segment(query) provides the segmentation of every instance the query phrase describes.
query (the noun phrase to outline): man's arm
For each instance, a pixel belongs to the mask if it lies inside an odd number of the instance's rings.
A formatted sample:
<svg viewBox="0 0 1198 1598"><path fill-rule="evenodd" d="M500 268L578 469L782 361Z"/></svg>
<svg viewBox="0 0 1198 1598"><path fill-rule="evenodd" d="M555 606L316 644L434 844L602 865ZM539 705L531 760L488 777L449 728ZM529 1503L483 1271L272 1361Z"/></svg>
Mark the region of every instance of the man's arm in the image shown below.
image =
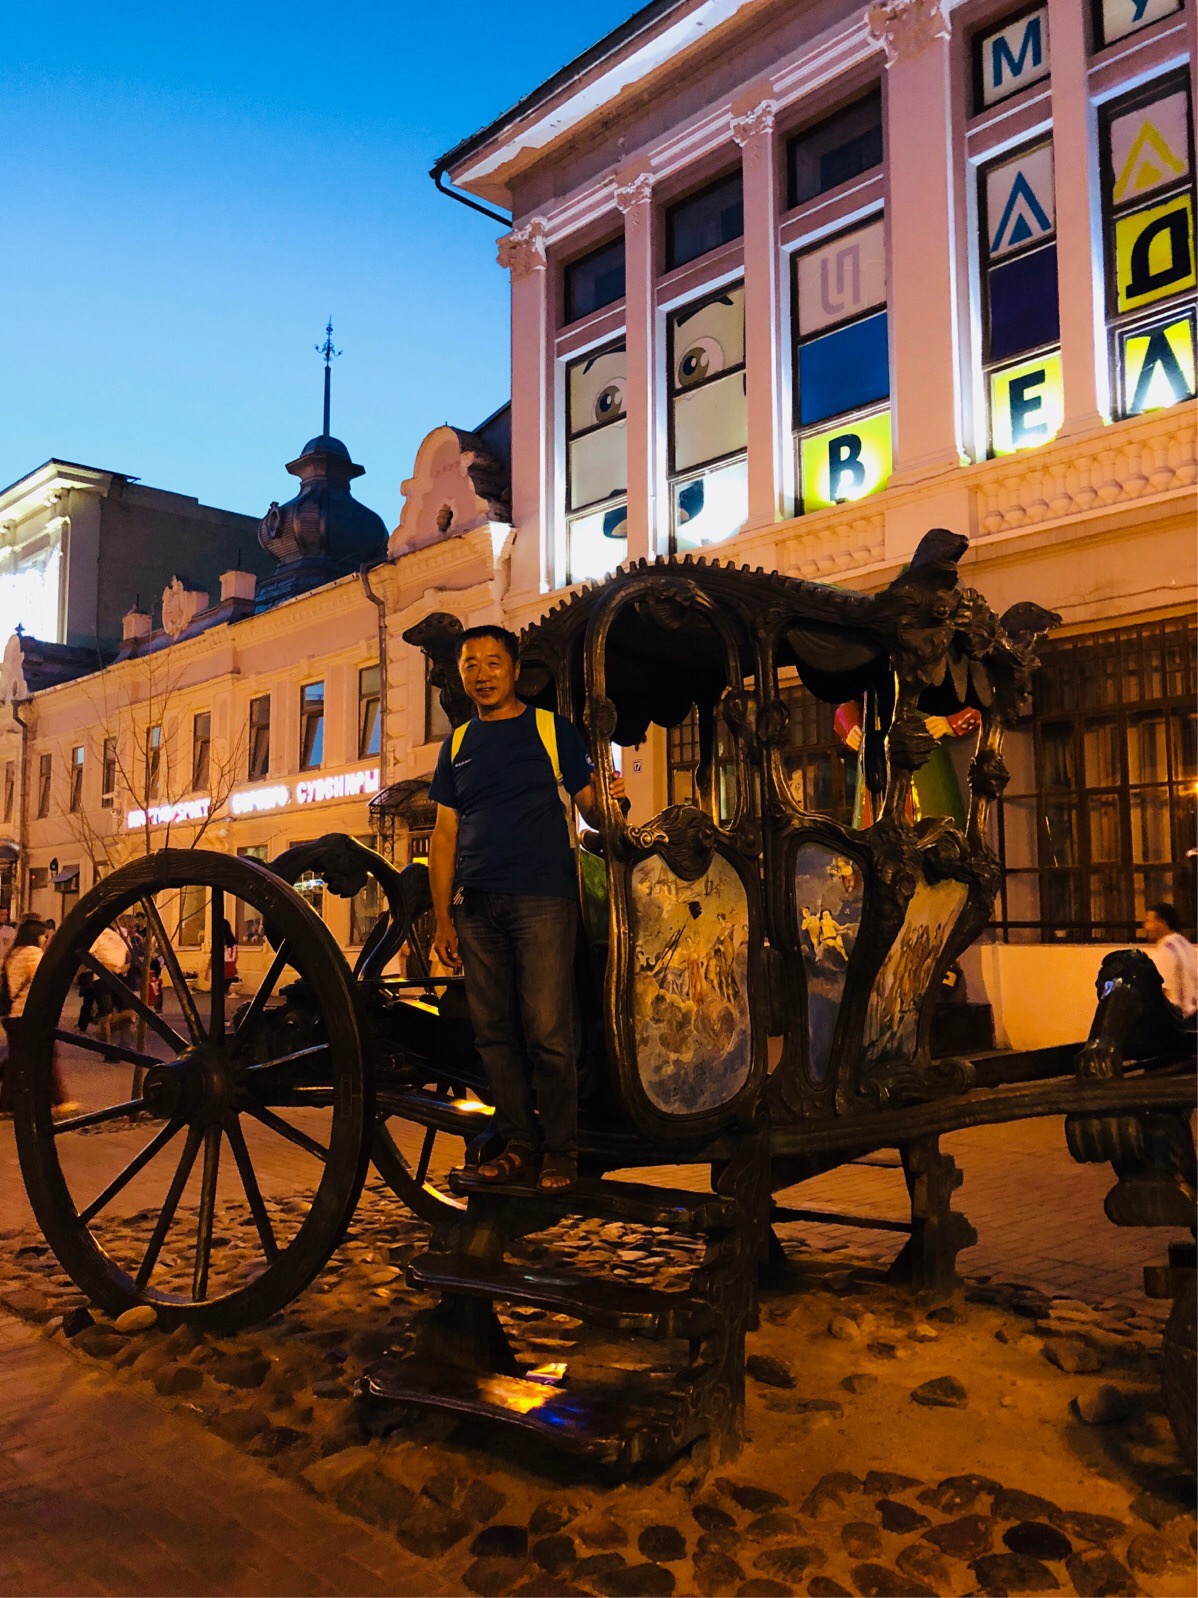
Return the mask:
<svg viewBox="0 0 1198 1598"><path fill-rule="evenodd" d="M572 796L574 803L587 825L597 830L599 826L599 806L596 777L592 776L587 785ZM618 802L627 800L622 774L614 773L610 787L611 794Z"/></svg>
<svg viewBox="0 0 1198 1598"><path fill-rule="evenodd" d="M433 943L433 954L447 966L456 969L461 964L451 907L459 827L459 814L449 806L438 804L435 824L430 843L429 860L430 885L436 924Z"/></svg>

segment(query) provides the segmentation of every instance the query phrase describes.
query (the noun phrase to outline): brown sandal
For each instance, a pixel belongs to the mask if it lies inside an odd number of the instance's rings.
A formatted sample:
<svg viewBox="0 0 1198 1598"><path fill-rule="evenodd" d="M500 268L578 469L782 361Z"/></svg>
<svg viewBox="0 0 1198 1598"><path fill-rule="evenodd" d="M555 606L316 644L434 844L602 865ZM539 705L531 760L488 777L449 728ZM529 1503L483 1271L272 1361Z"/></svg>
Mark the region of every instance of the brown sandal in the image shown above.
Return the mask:
<svg viewBox="0 0 1198 1598"><path fill-rule="evenodd" d="M577 1160L571 1155L550 1155L544 1158L541 1172L537 1185L540 1191L554 1194L567 1192L574 1188L578 1179Z"/></svg>
<svg viewBox="0 0 1198 1598"><path fill-rule="evenodd" d="M508 1182L525 1173L531 1175L535 1173L537 1161L533 1150L510 1144L501 1154L480 1164L477 1169L477 1177L482 1182L496 1185Z"/></svg>

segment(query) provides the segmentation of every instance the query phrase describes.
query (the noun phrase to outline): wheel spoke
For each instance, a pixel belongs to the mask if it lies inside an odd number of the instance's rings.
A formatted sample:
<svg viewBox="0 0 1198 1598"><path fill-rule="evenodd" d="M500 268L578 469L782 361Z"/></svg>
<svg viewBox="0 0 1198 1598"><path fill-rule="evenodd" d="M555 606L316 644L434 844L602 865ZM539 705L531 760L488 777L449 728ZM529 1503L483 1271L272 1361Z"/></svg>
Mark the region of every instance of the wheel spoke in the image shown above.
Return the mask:
<svg viewBox="0 0 1198 1598"><path fill-rule="evenodd" d="M225 1002L226 998L224 918L224 894L222 889L213 886L211 894L211 999L209 1038L214 1045L223 1042L225 1030Z"/></svg>
<svg viewBox="0 0 1198 1598"><path fill-rule="evenodd" d="M131 1116L145 1107L144 1099L138 1097L100 1110L60 1120L54 1123L53 1132L55 1136L68 1132Z"/></svg>
<svg viewBox="0 0 1198 1598"><path fill-rule="evenodd" d="M163 1243L173 1221L175 1213L202 1141L202 1132L194 1124L189 1129L186 1143L161 1210L140 1268L135 1279L135 1285L140 1289L144 1288L153 1270Z"/></svg>
<svg viewBox="0 0 1198 1598"><path fill-rule="evenodd" d="M130 1063L147 1067L157 1066L163 1063L160 1057L155 1056L116 1044L109 1043L82 1033L75 1032L60 1028L55 1030L54 1036L57 1041L98 1054L109 1063Z"/></svg>
<svg viewBox="0 0 1198 1598"><path fill-rule="evenodd" d="M287 941L283 940L274 954L271 963L241 1020L234 1030L232 1043L235 1050L244 1037L248 1038L253 1027L271 996L275 985L283 971L290 962L290 951Z"/></svg>
<svg viewBox="0 0 1198 1598"><path fill-rule="evenodd" d="M309 1136L262 1105L246 1104L244 1111L283 1138L304 1150L323 1163L327 1161L328 1149Z"/></svg>
<svg viewBox="0 0 1198 1598"><path fill-rule="evenodd" d="M79 1215L80 1222L86 1225L169 1143L181 1128L183 1122L173 1121L164 1126L104 1190Z"/></svg>
<svg viewBox="0 0 1198 1598"><path fill-rule="evenodd" d="M121 1001L122 1008L131 1009L137 1014L178 1053L186 1052L190 1045L186 1039L145 1003L129 985L103 965L88 950L78 956L79 964L88 970Z"/></svg>
<svg viewBox="0 0 1198 1598"><path fill-rule="evenodd" d="M426 1128L417 1167L415 1174L416 1183L423 1183L426 1179L433 1148L437 1134L436 1128L430 1126Z"/></svg>
<svg viewBox="0 0 1198 1598"><path fill-rule="evenodd" d="M141 899L141 905L152 930L176 996L180 1003L193 1045L205 1041L205 1033L194 996L188 985L177 956L153 898L148 894ZM151 958L147 941L146 959Z"/></svg>
<svg viewBox="0 0 1198 1598"><path fill-rule="evenodd" d="M278 1257L278 1247L257 1179L247 1145L238 1119L235 1114L226 1121L225 1128L249 1206L262 1246L268 1264Z"/></svg>
<svg viewBox="0 0 1198 1598"><path fill-rule="evenodd" d="M193 1300L200 1301L206 1299L212 1244L222 1130L220 1124L208 1128L204 1137L204 1155L193 1280Z"/></svg>
<svg viewBox="0 0 1198 1598"><path fill-rule="evenodd" d="M310 1062L320 1055L327 1053L330 1047L328 1043L316 1044L275 1059L257 1063L244 1067L244 1075L258 1077L263 1073Z"/></svg>

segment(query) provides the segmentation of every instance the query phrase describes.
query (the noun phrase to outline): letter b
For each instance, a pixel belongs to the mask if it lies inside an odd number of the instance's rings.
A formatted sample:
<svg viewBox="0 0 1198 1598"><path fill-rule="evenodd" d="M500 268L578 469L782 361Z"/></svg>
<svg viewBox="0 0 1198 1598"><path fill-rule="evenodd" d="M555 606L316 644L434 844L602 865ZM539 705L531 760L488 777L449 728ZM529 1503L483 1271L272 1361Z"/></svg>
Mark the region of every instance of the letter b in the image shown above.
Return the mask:
<svg viewBox="0 0 1198 1598"><path fill-rule="evenodd" d="M853 432L830 438L828 445L828 499L834 501L849 497L842 486L847 476L849 490L861 490L865 485L866 473L860 459L862 444L861 437Z"/></svg>

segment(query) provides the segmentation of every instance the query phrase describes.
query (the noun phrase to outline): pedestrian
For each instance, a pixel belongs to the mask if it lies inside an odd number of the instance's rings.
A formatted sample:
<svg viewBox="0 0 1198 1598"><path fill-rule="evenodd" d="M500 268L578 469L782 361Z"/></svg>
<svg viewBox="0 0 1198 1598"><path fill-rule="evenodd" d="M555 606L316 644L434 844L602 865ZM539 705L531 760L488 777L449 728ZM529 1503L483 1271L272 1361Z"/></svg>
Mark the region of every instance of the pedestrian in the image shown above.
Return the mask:
<svg viewBox="0 0 1198 1598"><path fill-rule="evenodd" d="M8 1002L8 1010L2 1020L9 1045L9 1055L0 1084L0 1112L11 1113L14 1099L13 1074L8 1065L22 1032L28 992L50 936L46 923L37 916L26 916L20 924L3 971L3 980ZM79 1105L68 1098L55 1049L51 1069L51 1101L55 1115L69 1114L79 1110Z"/></svg>
<svg viewBox="0 0 1198 1598"><path fill-rule="evenodd" d="M1180 919L1173 904L1162 900L1148 909L1140 930L1151 945L1147 952L1161 974L1165 996L1187 1022L1192 1022L1198 1014L1198 948L1182 934Z"/></svg>
<svg viewBox="0 0 1198 1598"><path fill-rule="evenodd" d="M566 718L526 706L516 695L518 641L508 629L487 625L467 629L459 638L458 671L477 716L444 740L429 792L438 807L428 863L435 916L434 953L448 968L463 970L469 1014L495 1106L494 1130L503 1140L503 1151L477 1168L480 1180L497 1184L540 1171L538 1185L547 1192L566 1192L577 1180L577 1032L574 1003L574 951L579 908L576 868L559 783L588 823L593 824L597 805L592 763L579 733ZM612 792L623 800L624 786L617 775Z"/></svg>
<svg viewBox="0 0 1198 1598"><path fill-rule="evenodd" d="M225 992L231 991L233 985L239 983L238 950L236 935L229 920L225 917L222 921L219 941L221 954ZM201 991L210 991L214 956L214 952L209 950L200 983Z"/></svg>
<svg viewBox="0 0 1198 1598"><path fill-rule="evenodd" d="M15 939L16 929L12 924L9 910L5 907L0 907L0 967L2 967Z"/></svg>

